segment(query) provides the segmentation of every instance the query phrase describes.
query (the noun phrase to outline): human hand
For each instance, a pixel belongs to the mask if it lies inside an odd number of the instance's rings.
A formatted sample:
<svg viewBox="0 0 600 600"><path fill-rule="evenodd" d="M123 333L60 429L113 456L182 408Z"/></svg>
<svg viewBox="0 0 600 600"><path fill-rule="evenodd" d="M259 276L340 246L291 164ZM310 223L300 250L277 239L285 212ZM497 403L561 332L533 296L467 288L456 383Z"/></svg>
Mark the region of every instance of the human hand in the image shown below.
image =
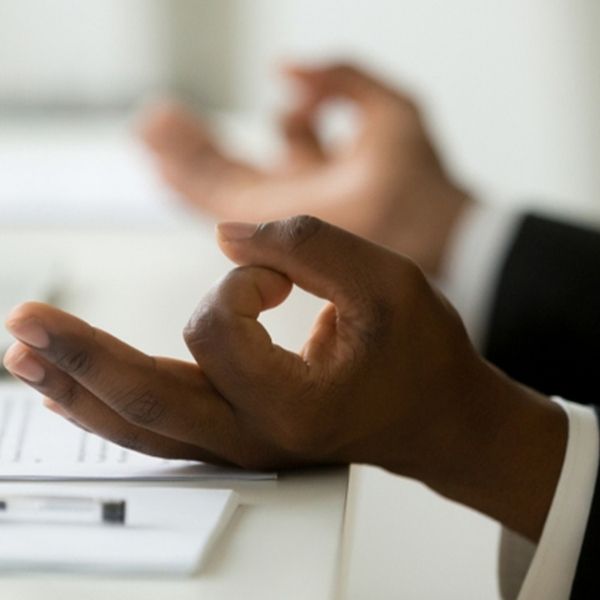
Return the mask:
<svg viewBox="0 0 600 600"><path fill-rule="evenodd" d="M539 535L559 473L565 436L564 417L559 406L503 377L475 353L456 313L410 260L313 218L303 217L258 226L230 224L220 226L219 240L223 251L241 267L230 272L203 301L185 329L185 339L197 364L149 357L73 317L47 306L33 303L20 306L8 317L8 328L19 340L5 357L6 367L52 400L48 405L81 425L127 447L161 456L198 459L264 469L323 464L370 463L420 480L449 497L473 507L534 538ZM276 346L257 319L260 313L283 302L293 283L328 301L299 355Z"/></svg>
<svg viewBox="0 0 600 600"><path fill-rule="evenodd" d="M468 195L451 180L433 146L417 105L407 96L355 67L342 65L334 65L321 68L289 68L284 73L299 90L298 100L281 119L281 128L286 144L285 160L266 171L228 157L204 124L180 106L170 105L157 108L143 119L142 135L156 156L158 167L167 181L193 206L220 219L262 221L309 213L409 256L429 273L437 274L452 229L465 207L472 203ZM326 103L341 99L351 101L358 109L360 124L355 138L335 148L326 148L321 143L315 122L319 109Z"/></svg>

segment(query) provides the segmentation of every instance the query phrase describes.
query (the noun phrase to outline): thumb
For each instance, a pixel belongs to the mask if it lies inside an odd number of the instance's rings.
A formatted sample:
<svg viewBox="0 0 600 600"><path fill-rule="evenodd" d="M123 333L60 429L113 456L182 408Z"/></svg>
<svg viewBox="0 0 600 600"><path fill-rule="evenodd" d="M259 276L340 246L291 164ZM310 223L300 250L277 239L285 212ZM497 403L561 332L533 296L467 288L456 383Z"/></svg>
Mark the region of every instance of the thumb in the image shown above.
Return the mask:
<svg viewBox="0 0 600 600"><path fill-rule="evenodd" d="M223 252L237 264L267 267L285 275L291 281L307 291L335 303L339 314L351 314L363 309L367 299L373 294L381 295L383 291L381 284L394 276L390 270L402 265L411 263L393 252L311 216L299 216L288 219L256 225L244 223L223 223L218 226L218 241Z"/></svg>

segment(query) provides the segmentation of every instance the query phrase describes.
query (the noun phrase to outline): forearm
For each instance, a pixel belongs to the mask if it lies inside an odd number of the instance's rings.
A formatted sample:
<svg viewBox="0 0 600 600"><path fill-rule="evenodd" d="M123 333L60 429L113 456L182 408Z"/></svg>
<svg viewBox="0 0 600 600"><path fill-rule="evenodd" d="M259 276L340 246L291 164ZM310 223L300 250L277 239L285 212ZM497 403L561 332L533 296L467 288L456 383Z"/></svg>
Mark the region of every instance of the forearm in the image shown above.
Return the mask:
<svg viewBox="0 0 600 600"><path fill-rule="evenodd" d="M442 268L447 250L456 227L467 211L476 204L476 200L472 198L468 192L445 177L423 177L418 184L406 190L404 194L419 209L407 214L394 208L385 219L381 219L379 228L371 232L371 239L413 259L429 276L438 277ZM403 199L395 198L392 207Z"/></svg>
<svg viewBox="0 0 600 600"><path fill-rule="evenodd" d="M437 487L438 491L489 516L534 541L539 539L558 481L564 457L568 432L568 422L563 410L548 398L517 384L491 367L491 374L487 397L478 401L477 408L467 423L464 438L458 443L458 454L463 457L461 469L454 480L446 481L441 478Z"/></svg>
<svg viewBox="0 0 600 600"><path fill-rule="evenodd" d="M559 478L564 457L568 432L568 422L563 410L548 398L516 383L482 360L481 367L472 374L472 395L467 395L459 406L450 407L455 411L454 415L432 415L435 421L423 447L420 462L416 461L407 474L403 466L391 469L420 480L442 495L485 514L535 542L539 539Z"/></svg>

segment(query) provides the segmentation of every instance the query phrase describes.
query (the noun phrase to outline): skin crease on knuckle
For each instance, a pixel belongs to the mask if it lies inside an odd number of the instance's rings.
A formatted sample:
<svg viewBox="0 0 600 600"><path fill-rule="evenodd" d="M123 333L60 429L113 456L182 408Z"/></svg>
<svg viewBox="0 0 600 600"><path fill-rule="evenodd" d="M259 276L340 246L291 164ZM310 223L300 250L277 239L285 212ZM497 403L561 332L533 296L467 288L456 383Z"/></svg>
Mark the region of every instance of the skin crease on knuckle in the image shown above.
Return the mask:
<svg viewBox="0 0 600 600"><path fill-rule="evenodd" d="M45 353L50 360L66 373L75 377L84 377L88 375L94 366L93 354L90 349L90 345L95 339L97 334L97 330L90 326L88 331L85 336L71 335L58 336L53 334L49 336L50 340L49 348Z"/></svg>
<svg viewBox="0 0 600 600"><path fill-rule="evenodd" d="M161 421L164 416L166 409L165 402L158 397L155 393L147 389L142 389L128 395L128 399L123 403L119 410L120 414L128 421L135 425L146 426L155 424Z"/></svg>
<svg viewBox="0 0 600 600"><path fill-rule="evenodd" d="M150 357L150 366L145 369L140 380L139 376L128 386L111 387L113 391L104 395L103 400L129 422L142 427L158 423L163 419L166 409L166 402L155 389L159 382L157 363L155 357Z"/></svg>
<svg viewBox="0 0 600 600"><path fill-rule="evenodd" d="M431 297L434 292L423 271L412 261L404 257L395 256L385 272L384 283L382 292L396 308L398 316L409 315L426 299Z"/></svg>
<svg viewBox="0 0 600 600"><path fill-rule="evenodd" d="M56 402L56 403L68 409L72 409L76 405L77 399L77 384L73 382L47 394Z"/></svg>
<svg viewBox="0 0 600 600"><path fill-rule="evenodd" d="M214 351L214 346L219 340L223 332L227 331L227 324L228 320L225 312L219 309L218 297L216 293L211 293L200 304L191 318L183 329L183 336L187 345L200 352L204 351L209 352Z"/></svg>
<svg viewBox="0 0 600 600"><path fill-rule="evenodd" d="M277 222L270 222L259 225L256 235L269 239L275 236L275 241L281 243L291 253L296 251L310 239L319 233L325 224L318 218L308 215L302 215L293 217Z"/></svg>
<svg viewBox="0 0 600 600"><path fill-rule="evenodd" d="M84 377L89 374L90 370L92 369L93 363L91 356L87 350L79 348L76 349L70 348L57 356L56 361L56 365L62 370L68 374L77 377Z"/></svg>
<svg viewBox="0 0 600 600"><path fill-rule="evenodd" d="M355 322L357 335L360 342L360 346L354 348L353 356L355 363L359 363L369 352L377 352L381 347L385 346L385 342L392 333L394 329L394 325L397 319L397 309L387 298L380 296L372 298L362 313L360 322Z"/></svg>
<svg viewBox="0 0 600 600"><path fill-rule="evenodd" d="M361 348L367 349L375 349L390 333L394 324L397 320L397 313L401 311L397 297L399 284L394 282L395 278L393 271L386 278L390 283L382 285L379 277L373 277L373 270L366 266L361 265L356 267L356 275L344 294L351 300L345 303L346 309L338 315L338 324L345 325L344 330L352 331L360 341L360 347L355 348L355 353L360 353ZM341 335L342 331L339 327L337 335Z"/></svg>

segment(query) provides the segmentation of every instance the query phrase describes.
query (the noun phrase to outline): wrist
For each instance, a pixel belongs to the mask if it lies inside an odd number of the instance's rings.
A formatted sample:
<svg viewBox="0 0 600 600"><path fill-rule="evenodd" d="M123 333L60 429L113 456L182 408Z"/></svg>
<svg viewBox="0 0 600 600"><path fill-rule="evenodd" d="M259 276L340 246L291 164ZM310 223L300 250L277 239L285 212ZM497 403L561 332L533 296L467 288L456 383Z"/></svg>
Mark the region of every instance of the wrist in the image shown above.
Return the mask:
<svg viewBox="0 0 600 600"><path fill-rule="evenodd" d="M422 227L424 231L429 227L428 246L424 248L423 265L424 270L431 276L435 277L439 275L448 248L455 230L465 214L476 202L467 191L454 185L451 181L444 179L422 193L428 197L423 199L424 208L421 215L424 222Z"/></svg>
<svg viewBox="0 0 600 600"><path fill-rule="evenodd" d="M562 408L546 397L511 380L482 360L482 370L459 412L460 420L454 423L452 441L449 448L442 448L437 464L432 468L425 465L422 470L422 481L443 495L481 512L534 541L539 540L562 468L568 433L568 419Z"/></svg>
<svg viewBox="0 0 600 600"><path fill-rule="evenodd" d="M448 245L457 226L468 209L475 204L475 200L463 189L457 186L442 174L424 176L404 191L402 203L414 206L408 218L405 210L397 215L399 222L392 218L386 221L385 226L387 233L379 236L379 241L400 253L408 255L430 276L437 276L441 268Z"/></svg>

